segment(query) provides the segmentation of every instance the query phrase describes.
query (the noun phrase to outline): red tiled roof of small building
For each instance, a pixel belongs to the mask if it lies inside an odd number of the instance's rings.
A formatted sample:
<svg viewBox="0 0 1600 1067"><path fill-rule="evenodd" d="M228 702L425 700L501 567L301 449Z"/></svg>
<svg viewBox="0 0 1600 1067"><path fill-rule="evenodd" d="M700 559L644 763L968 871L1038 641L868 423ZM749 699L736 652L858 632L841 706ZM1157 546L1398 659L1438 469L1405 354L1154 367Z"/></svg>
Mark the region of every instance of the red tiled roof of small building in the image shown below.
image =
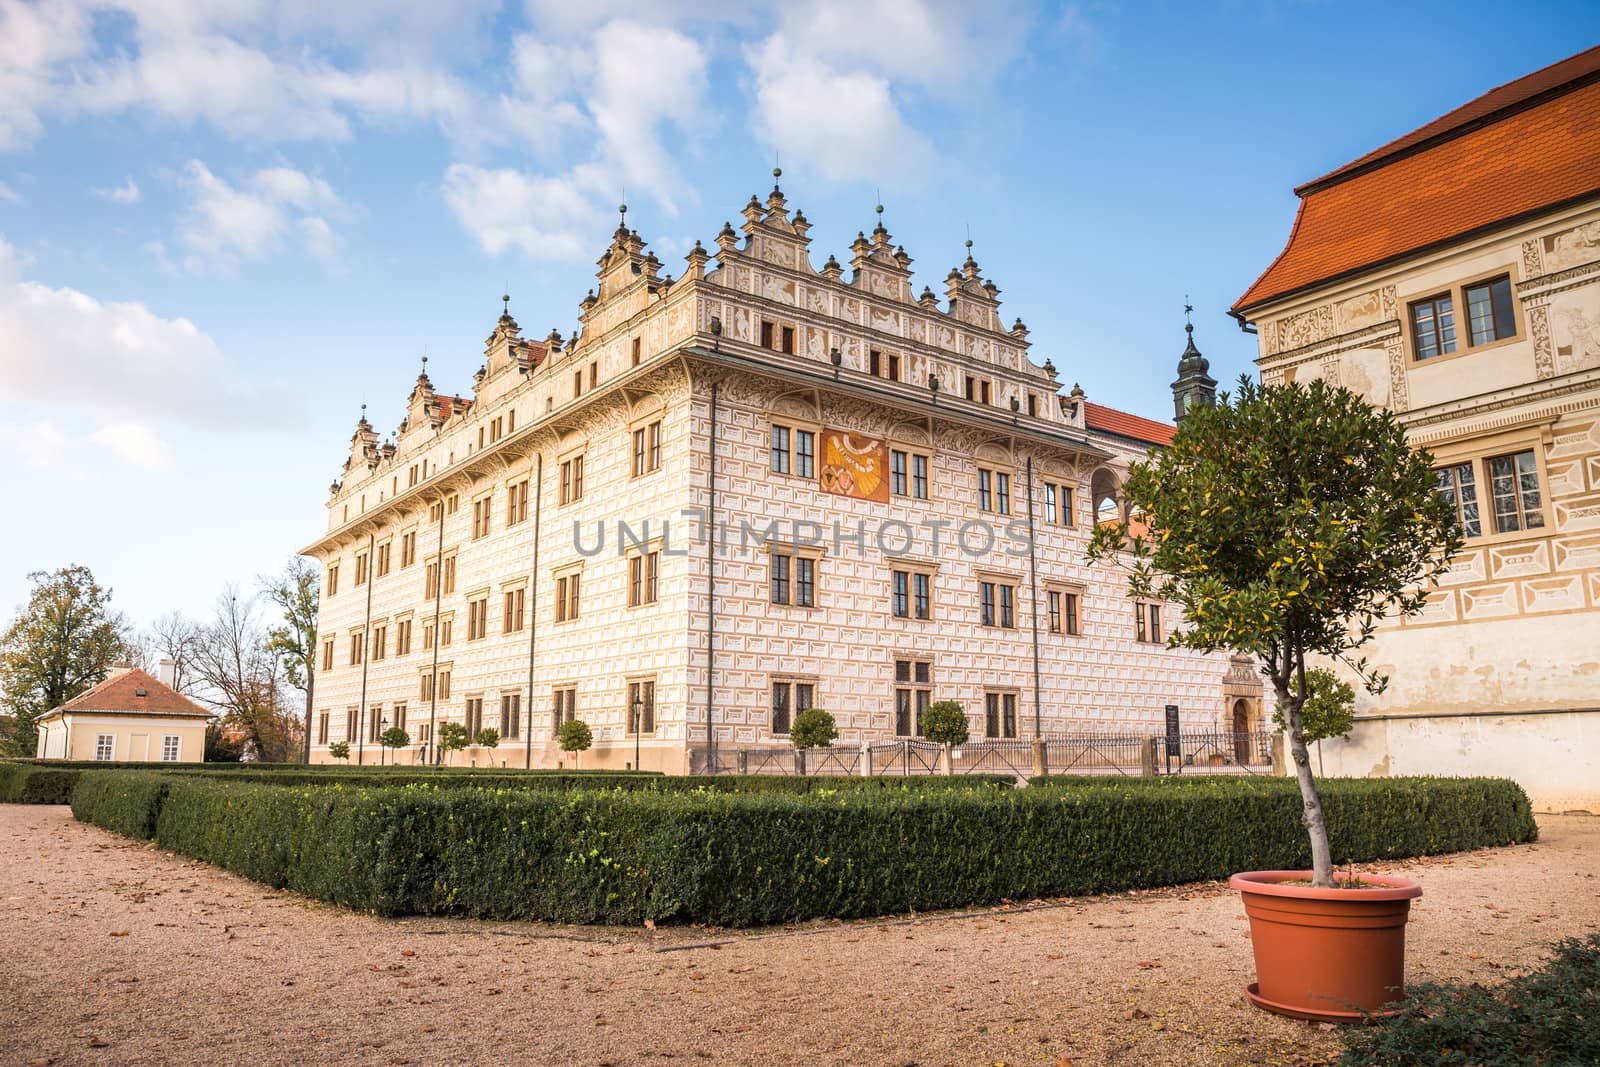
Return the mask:
<svg viewBox="0 0 1600 1067"><path fill-rule="evenodd" d="M187 716L209 718L211 713L180 694L143 670L131 669L110 677L59 707L56 711L84 711Z"/></svg>
<svg viewBox="0 0 1600 1067"><path fill-rule="evenodd" d="M1084 401L1084 416L1086 428L1161 446L1170 446L1176 427L1172 425L1134 415L1117 409Z"/></svg>
<svg viewBox="0 0 1600 1067"><path fill-rule="evenodd" d="M1236 314L1305 288L1533 213L1600 193L1600 45L1491 91L1438 119L1296 190L1301 202L1289 240L1282 252L1232 307Z"/></svg>

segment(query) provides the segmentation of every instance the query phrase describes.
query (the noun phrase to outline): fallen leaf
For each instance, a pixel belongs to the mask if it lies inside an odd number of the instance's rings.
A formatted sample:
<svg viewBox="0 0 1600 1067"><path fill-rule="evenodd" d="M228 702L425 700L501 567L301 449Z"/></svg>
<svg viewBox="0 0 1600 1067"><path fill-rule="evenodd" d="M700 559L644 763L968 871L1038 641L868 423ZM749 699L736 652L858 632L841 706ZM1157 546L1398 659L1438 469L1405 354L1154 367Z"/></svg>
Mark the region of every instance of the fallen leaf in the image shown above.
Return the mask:
<svg viewBox="0 0 1600 1067"><path fill-rule="evenodd" d="M110 932L109 936L116 937L124 937L129 936L130 931L126 930Z"/></svg>

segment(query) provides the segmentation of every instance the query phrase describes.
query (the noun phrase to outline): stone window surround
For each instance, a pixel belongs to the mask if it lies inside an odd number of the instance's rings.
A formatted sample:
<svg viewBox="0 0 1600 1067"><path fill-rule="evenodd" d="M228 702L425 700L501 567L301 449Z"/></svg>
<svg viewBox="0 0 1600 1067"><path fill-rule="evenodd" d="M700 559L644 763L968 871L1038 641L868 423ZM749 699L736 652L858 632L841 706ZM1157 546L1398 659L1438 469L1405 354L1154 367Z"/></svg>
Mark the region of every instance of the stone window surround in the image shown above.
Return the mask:
<svg viewBox="0 0 1600 1067"><path fill-rule="evenodd" d="M1522 300L1518 290L1521 279L1520 263L1508 260L1492 269L1475 273L1445 285L1399 292L1397 302L1402 319L1401 331L1406 367L1413 372L1517 342L1530 340ZM1507 337L1479 345L1470 344L1470 324L1465 296L1466 289L1505 276L1509 277L1512 290L1512 309L1515 332ZM1456 351L1418 360L1411 309L1414 304L1445 295L1451 298L1456 328L1457 346Z"/></svg>
<svg viewBox="0 0 1600 1067"><path fill-rule="evenodd" d="M1045 596L1046 633L1067 637L1080 637L1084 635L1084 608L1086 587L1078 583L1056 579L1045 579L1040 581L1041 589ZM1063 604L1063 628L1059 631L1051 631L1048 626L1049 611L1048 596L1051 592L1077 597L1076 621L1077 630L1066 629L1065 609Z"/></svg>
<svg viewBox="0 0 1600 1067"><path fill-rule="evenodd" d="M896 622L923 625L941 618L937 578L940 567L940 562L908 557L889 557L886 561L889 574L889 618ZM894 614L894 581L893 574L897 571L903 571L913 575L926 575L929 581L929 614L927 618L918 617L915 613L915 585L908 582L908 615L902 616Z"/></svg>
<svg viewBox="0 0 1600 1067"><path fill-rule="evenodd" d="M1465 539L1465 546L1471 548L1552 536L1556 533L1550 498L1550 484L1545 451L1552 440L1554 420L1537 425L1460 439L1428 446L1434 457L1434 470L1473 463L1483 534ZM1544 527L1493 533L1493 505L1488 478L1487 460L1529 450L1534 453L1541 492L1541 512L1544 518Z"/></svg>

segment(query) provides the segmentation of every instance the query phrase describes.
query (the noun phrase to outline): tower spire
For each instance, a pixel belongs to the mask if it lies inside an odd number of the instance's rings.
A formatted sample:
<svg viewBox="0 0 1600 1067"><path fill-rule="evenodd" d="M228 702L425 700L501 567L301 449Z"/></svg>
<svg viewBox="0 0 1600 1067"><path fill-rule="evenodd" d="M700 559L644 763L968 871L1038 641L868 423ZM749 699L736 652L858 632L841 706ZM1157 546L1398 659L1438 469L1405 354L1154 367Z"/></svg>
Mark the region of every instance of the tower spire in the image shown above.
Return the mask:
<svg viewBox="0 0 1600 1067"><path fill-rule="evenodd" d="M1181 422L1190 410L1198 406L1214 406L1216 394L1216 380L1209 375L1209 363L1194 343L1192 318L1193 306L1186 295L1184 306L1186 345L1178 364L1178 376L1171 386L1174 399L1176 421Z"/></svg>

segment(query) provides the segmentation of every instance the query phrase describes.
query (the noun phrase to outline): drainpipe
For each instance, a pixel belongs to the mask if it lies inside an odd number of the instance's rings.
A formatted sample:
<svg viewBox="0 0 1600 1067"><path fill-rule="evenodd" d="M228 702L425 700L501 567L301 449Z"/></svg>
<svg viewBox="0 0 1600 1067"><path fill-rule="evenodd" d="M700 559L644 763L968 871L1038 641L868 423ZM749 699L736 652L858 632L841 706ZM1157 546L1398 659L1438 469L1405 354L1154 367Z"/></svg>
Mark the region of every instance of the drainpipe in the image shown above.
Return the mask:
<svg viewBox="0 0 1600 1067"><path fill-rule="evenodd" d="M537 626L537 591L540 585L539 562L539 547L541 514L540 503L542 488L542 450L535 455L534 483L533 538L531 572L529 586L529 606L527 619L529 628L528 694L521 725L526 743L525 769L531 769L532 731L532 719L534 700L535 657Z"/></svg>
<svg viewBox="0 0 1600 1067"><path fill-rule="evenodd" d="M1032 623L1032 648L1035 714L1035 739L1042 736L1042 723L1040 681L1040 654L1038 620L1037 573L1035 526L1033 506L1034 494L1033 459L1030 454L1026 468L1027 477L1030 586L1030 611ZM1058 500L1057 507L1062 505Z"/></svg>
<svg viewBox="0 0 1600 1067"><path fill-rule="evenodd" d="M369 533L369 549L366 559L366 572L365 576L367 588L365 615L361 646L362 656L362 678L360 702L357 713L358 737L358 765L362 764L364 739L366 728L368 665L370 660L370 625L372 594L375 572L373 552L374 544L374 535Z"/></svg>
<svg viewBox="0 0 1600 1067"><path fill-rule="evenodd" d="M445 495L441 489L439 501L440 513L435 582L435 613L432 643L433 649L430 690L430 728L426 756L433 763L437 763L437 728L438 672L439 650L442 636L441 621L443 572L443 548L445 517Z"/></svg>
<svg viewBox="0 0 1600 1067"><path fill-rule="evenodd" d="M706 645L707 668L705 701L707 750L707 771L714 775L716 771L713 720L714 653L715 643L715 596L716 494L715 479L718 403L718 383L712 382L710 396L710 425L707 516L708 618Z"/></svg>

